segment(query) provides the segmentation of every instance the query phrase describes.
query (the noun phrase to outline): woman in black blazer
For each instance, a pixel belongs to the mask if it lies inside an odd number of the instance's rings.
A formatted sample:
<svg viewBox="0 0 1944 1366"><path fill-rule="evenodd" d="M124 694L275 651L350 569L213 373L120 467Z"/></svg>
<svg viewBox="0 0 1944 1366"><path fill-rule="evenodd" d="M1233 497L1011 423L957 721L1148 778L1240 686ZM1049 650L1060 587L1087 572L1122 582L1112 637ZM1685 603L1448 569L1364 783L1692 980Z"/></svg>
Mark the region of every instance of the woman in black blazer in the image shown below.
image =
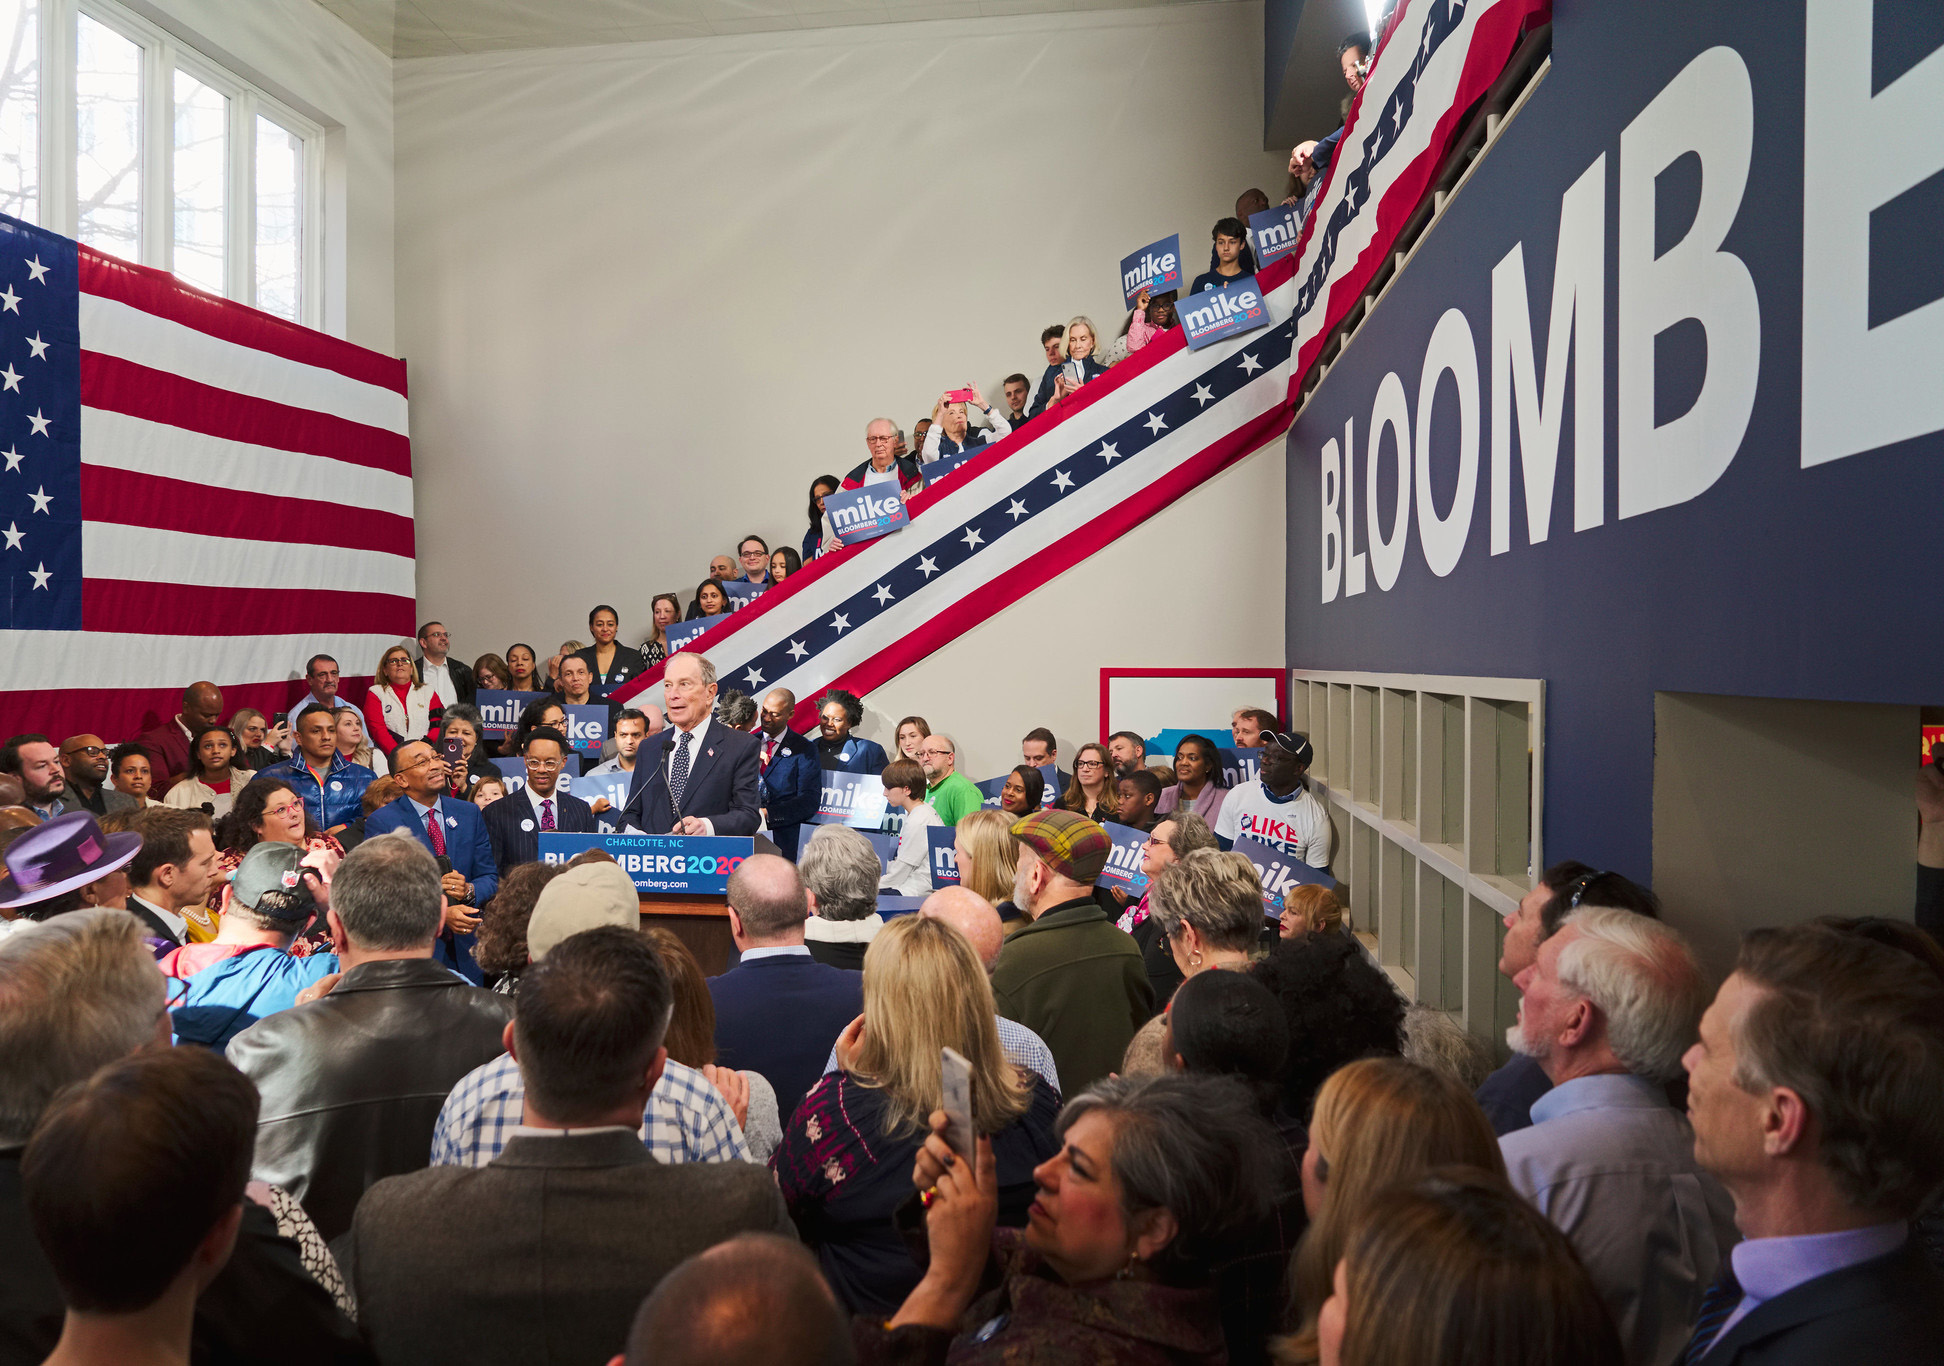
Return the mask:
<svg viewBox="0 0 1944 1366"><path fill-rule="evenodd" d="M585 660L594 678L593 694L603 697L613 688L637 677L648 669L647 661L639 651L617 643L618 615L613 607L603 604L593 609L589 616L589 627L595 643L574 653Z"/></svg>

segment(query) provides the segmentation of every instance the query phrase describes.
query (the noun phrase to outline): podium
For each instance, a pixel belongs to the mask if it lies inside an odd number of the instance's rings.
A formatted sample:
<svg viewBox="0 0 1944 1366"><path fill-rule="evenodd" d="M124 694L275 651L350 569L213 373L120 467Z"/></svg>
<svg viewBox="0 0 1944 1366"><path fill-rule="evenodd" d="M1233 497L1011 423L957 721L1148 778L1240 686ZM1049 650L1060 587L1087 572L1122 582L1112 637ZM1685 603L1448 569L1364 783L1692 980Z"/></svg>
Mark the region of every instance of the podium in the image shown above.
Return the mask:
<svg viewBox="0 0 1944 1366"><path fill-rule="evenodd" d="M753 838L597 833L544 833L537 838L541 860L560 865L589 850L602 850L630 876L638 893L642 928L659 927L670 929L694 954L705 975L719 975L729 967L734 951L728 921L726 890L729 874L755 850Z"/></svg>

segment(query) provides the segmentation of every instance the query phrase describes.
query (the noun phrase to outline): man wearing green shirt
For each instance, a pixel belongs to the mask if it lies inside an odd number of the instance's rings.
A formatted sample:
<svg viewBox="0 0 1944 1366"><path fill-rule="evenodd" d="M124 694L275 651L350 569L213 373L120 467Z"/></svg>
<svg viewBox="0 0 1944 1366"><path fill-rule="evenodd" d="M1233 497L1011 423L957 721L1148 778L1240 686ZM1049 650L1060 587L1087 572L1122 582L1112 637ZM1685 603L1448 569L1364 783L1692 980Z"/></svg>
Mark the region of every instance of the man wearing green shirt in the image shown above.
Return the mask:
<svg viewBox="0 0 1944 1366"><path fill-rule="evenodd" d="M983 799L976 786L955 771L956 748L951 736L935 733L923 741L919 753L929 784L925 798L944 826L955 826L963 815L981 808Z"/></svg>

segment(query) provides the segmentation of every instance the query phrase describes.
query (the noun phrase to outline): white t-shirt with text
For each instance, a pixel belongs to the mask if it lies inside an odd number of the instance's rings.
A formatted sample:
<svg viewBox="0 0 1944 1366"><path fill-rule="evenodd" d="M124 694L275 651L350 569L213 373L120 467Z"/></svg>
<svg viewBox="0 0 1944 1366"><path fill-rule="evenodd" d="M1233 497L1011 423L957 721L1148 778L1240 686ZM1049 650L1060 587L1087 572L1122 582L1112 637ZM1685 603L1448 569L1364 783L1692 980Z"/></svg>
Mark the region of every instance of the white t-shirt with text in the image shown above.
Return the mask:
<svg viewBox="0 0 1944 1366"><path fill-rule="evenodd" d="M1258 778L1236 785L1225 799L1213 830L1216 834L1231 841L1240 838L1253 839L1280 850L1315 868L1328 867L1332 849L1332 830L1324 803L1305 785L1288 798L1278 800L1268 793Z"/></svg>

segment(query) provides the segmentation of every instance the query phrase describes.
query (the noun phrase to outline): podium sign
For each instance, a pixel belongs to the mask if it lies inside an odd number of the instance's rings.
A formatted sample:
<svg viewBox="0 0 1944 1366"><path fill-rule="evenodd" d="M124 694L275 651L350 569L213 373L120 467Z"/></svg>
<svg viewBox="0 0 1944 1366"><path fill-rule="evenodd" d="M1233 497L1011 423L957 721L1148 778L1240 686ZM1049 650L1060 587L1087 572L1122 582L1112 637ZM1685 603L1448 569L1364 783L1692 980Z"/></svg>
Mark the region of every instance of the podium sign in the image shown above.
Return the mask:
<svg viewBox="0 0 1944 1366"><path fill-rule="evenodd" d="M560 866L586 850L599 849L609 853L632 880L639 893L709 895L724 895L731 872L754 851L751 838L603 833L586 834L550 832L538 835L540 861Z"/></svg>

